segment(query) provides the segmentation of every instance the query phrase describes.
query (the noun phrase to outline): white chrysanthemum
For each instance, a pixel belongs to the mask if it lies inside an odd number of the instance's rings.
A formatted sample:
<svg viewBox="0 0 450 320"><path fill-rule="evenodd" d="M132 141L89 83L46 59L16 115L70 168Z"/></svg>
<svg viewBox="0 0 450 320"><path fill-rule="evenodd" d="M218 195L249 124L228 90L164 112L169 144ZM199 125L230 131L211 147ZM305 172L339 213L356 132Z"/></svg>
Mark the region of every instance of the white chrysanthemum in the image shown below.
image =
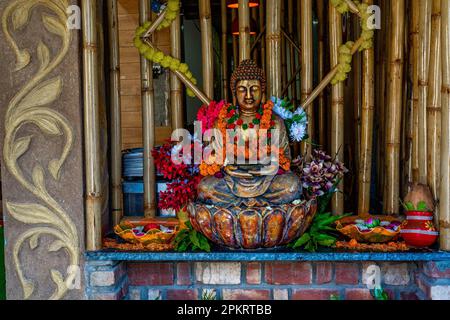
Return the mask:
<svg viewBox="0 0 450 320"><path fill-rule="evenodd" d="M297 142L301 142L304 138L306 135L306 124L298 123L293 123L290 128L290 136L293 141Z"/></svg>
<svg viewBox="0 0 450 320"><path fill-rule="evenodd" d="M283 107L282 106L282 100L275 97L272 97L271 99L274 104L273 111L274 112L280 117L284 120L290 119L293 117L293 113L291 111L287 110Z"/></svg>

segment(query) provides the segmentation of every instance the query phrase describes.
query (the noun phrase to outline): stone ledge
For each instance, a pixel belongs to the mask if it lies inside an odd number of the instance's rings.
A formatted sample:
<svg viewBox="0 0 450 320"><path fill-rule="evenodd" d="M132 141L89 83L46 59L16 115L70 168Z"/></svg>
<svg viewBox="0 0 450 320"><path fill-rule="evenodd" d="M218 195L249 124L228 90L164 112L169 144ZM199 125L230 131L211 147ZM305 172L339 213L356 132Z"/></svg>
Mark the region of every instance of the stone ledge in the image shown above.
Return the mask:
<svg viewBox="0 0 450 320"><path fill-rule="evenodd" d="M403 262L450 261L450 252L437 251L433 252L369 253L329 252L318 252L314 253L304 252L294 252L281 249L274 250L248 251L238 251L224 250L208 253L148 252L121 252L110 250L91 252L85 254L87 261L134 261L153 262L188 261L205 262L209 261L226 262L278 261L399 261Z"/></svg>

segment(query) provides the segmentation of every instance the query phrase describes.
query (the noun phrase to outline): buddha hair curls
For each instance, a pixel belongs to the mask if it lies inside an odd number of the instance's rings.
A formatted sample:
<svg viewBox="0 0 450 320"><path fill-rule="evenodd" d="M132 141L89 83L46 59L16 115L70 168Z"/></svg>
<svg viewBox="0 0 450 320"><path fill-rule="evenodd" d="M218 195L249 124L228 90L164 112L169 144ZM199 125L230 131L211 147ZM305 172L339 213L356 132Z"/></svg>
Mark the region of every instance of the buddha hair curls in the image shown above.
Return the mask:
<svg viewBox="0 0 450 320"><path fill-rule="evenodd" d="M257 66L257 64L253 60L247 59L249 60L243 60L235 70L231 77L230 84L233 96L236 96L236 86L239 81L246 80L260 80L262 93L266 92L266 79L263 70Z"/></svg>

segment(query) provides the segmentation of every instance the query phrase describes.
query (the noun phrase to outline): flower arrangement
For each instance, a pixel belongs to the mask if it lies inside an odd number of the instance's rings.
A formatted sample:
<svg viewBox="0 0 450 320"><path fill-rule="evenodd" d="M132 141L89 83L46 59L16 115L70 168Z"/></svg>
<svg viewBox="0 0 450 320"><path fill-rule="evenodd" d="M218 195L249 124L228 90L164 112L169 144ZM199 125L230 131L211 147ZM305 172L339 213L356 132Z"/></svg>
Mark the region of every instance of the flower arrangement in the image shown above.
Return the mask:
<svg viewBox="0 0 450 320"><path fill-rule="evenodd" d="M159 193L160 200L158 205L160 209L172 209L176 211L180 211L184 207L190 202L196 198L197 187L201 177L198 173L198 167L194 165L186 165L185 163L175 164L171 159L172 153L174 150L174 145L171 143L165 143L161 148L156 148L151 152L154 159L157 170L167 179L173 181L167 185L167 190Z"/></svg>
<svg viewBox="0 0 450 320"><path fill-rule="evenodd" d="M307 131L306 131L308 123L307 115L305 111L302 107L298 107L294 112L294 107L292 103L287 99L280 99L272 96L271 100L274 104L273 111L284 120L290 135L291 140L295 142L300 142L307 138Z"/></svg>
<svg viewBox="0 0 450 320"><path fill-rule="evenodd" d="M338 67L338 71L334 78L332 79L331 83L334 85L340 82L342 82L346 80L348 76L348 74L351 70L352 54L352 48L355 42L349 41L348 42L340 46L339 51L339 55L338 60L339 62Z"/></svg>
<svg viewBox="0 0 450 320"><path fill-rule="evenodd" d="M180 9L180 1L178 0L168 0L166 4L166 11L165 15L164 20L158 27L157 30L160 30L170 26L171 24L176 18L179 13ZM165 6L161 6L162 9Z"/></svg>
<svg viewBox="0 0 450 320"><path fill-rule="evenodd" d="M200 121L202 124L202 132L203 134L206 130L211 129L214 127L215 122L218 118L221 111L223 107L226 103L225 101L222 101L218 103L212 100L208 106L204 105L200 108L197 114L197 121Z"/></svg>
<svg viewBox="0 0 450 320"><path fill-rule="evenodd" d="M260 108L252 122L248 123L244 123L239 117L239 113L238 108L229 104L219 103L217 106L213 101L207 109L201 109L197 118L201 121L207 123L207 127L214 124L217 120L217 127L221 132L224 140L227 136L227 129L238 129L247 130L259 126L259 129L267 130L267 148L266 155L278 156L280 168L289 172L291 163L289 159L286 157L281 149L274 149L271 145L271 135L270 130L275 127L275 116L273 113L274 103L270 100ZM216 155L212 155L208 161L203 161L199 168L202 176L212 176L220 174L223 165L225 161L218 163L215 159ZM260 150L252 151L247 144L241 151L239 148L236 136L234 147L234 154L245 154L245 158L250 159L254 154L251 152L260 152ZM222 155L222 159L226 159L226 148L222 148ZM216 117L218 105L221 109ZM223 147L227 143L222 143Z"/></svg>
<svg viewBox="0 0 450 320"><path fill-rule="evenodd" d="M301 180L306 198L318 197L323 196L328 193L334 193L336 190L336 186L343 177L348 171L343 164L339 161L326 154L323 150L312 150L311 158L307 161L306 157L300 157L294 160L293 163L295 169Z"/></svg>

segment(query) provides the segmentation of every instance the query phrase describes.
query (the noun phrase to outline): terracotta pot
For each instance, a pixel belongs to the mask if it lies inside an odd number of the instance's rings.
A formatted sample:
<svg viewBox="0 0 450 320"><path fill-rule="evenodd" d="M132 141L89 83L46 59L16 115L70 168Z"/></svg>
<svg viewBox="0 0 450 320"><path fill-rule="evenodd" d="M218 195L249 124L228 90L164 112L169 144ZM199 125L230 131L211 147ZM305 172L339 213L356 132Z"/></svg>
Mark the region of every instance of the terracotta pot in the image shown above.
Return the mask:
<svg viewBox="0 0 450 320"><path fill-rule="evenodd" d="M437 231L434 225L433 220L434 219L433 212L415 212L407 212L407 219L402 227L401 234L402 237L409 246L422 248L423 247L428 247L434 244L438 238L439 233Z"/></svg>
<svg viewBox="0 0 450 320"><path fill-rule="evenodd" d="M271 248L287 244L301 236L309 227L316 213L317 207L317 200L313 200L297 204L288 204L275 207L233 207L225 208L197 203L189 204L188 211L192 225L195 229L205 235L208 239L217 244L231 248L238 249L248 249Z"/></svg>

